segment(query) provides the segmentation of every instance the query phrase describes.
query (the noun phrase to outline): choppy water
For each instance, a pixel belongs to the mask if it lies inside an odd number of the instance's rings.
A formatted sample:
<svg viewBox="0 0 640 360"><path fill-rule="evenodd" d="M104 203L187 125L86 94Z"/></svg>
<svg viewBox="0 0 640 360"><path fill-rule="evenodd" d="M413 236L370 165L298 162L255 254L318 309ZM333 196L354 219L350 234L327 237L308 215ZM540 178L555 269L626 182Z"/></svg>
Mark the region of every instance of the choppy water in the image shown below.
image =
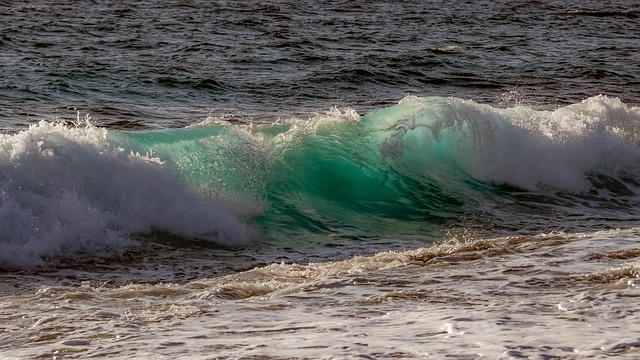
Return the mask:
<svg viewBox="0 0 640 360"><path fill-rule="evenodd" d="M639 5L627 1L425 2L223 2L31 3L0 2L0 320L0 354L4 358L478 358L637 358L640 347L637 306L640 161L640 54L636 31L640 24Z"/></svg>
<svg viewBox="0 0 640 360"><path fill-rule="evenodd" d="M452 96L484 102L496 102L515 90L531 102L542 105L570 104L601 93L617 97L626 102L637 103L638 67L640 60L634 33L639 17L637 4L627 1L473 1L393 2L365 1L276 1L259 3L236 1L182 1L119 3L96 1L91 3L31 1L23 4L7 3L0 4L2 64L0 84L3 123L11 127L55 116L75 117L75 109L91 114L99 123L112 126L180 126L202 120L203 114L228 114L265 120L327 110L332 106L351 107L362 113L397 102L404 94Z"/></svg>

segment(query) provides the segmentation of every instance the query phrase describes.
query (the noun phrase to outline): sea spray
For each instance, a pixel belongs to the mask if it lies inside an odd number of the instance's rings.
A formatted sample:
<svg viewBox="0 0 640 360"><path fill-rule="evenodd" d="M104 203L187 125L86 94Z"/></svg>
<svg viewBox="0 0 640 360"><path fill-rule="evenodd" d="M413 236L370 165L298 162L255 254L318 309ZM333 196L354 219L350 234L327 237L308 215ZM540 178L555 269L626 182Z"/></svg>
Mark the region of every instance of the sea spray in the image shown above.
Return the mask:
<svg viewBox="0 0 640 360"><path fill-rule="evenodd" d="M640 152L636 143L640 132L640 116L637 109L626 106L618 99L599 96L553 111L539 111L522 106L500 109L463 99L434 97L425 98L407 97L397 105L369 115L362 120L373 142L379 143L380 153L389 159L394 168L413 177L443 177L441 183L449 182L449 177L459 171L474 180L497 185L505 184L529 190L543 189L576 192L584 192L590 189L589 177L593 173L617 178L622 174L640 174Z"/></svg>
<svg viewBox="0 0 640 360"><path fill-rule="evenodd" d="M2 189L0 204L0 244L3 250L0 254L0 265L12 267L40 265L43 258L71 257L78 252L95 255L117 251L130 244L136 236L154 231L164 231L184 237L208 240L224 246L246 245L257 239L257 233L245 223L247 212L240 214L223 201L205 198L187 190L157 157L127 151L120 147L112 146L106 137L107 131L88 124L81 126L71 126L43 121L27 130L0 138L0 185ZM248 204L249 208L256 209L255 205Z"/></svg>

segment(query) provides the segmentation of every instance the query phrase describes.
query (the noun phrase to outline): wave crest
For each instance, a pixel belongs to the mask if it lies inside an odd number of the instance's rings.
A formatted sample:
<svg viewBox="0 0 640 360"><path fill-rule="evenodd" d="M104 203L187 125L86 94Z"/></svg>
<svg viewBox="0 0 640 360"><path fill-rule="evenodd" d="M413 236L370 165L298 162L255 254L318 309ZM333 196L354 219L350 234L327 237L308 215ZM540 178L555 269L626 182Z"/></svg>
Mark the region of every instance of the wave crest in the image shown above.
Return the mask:
<svg viewBox="0 0 640 360"><path fill-rule="evenodd" d="M463 99L434 97L428 98L406 97L398 105L367 115L363 121L370 134L371 141L378 143L382 155L388 157L394 167L410 176L439 176L444 171L448 177L461 172L478 181L500 185L505 184L529 190L556 189L573 192L587 192L592 185L590 178L592 174L616 177L626 174L640 175L640 152L637 145L640 132L640 115L637 109L626 106L619 99L599 96L552 111L540 111L522 106L500 109Z"/></svg>

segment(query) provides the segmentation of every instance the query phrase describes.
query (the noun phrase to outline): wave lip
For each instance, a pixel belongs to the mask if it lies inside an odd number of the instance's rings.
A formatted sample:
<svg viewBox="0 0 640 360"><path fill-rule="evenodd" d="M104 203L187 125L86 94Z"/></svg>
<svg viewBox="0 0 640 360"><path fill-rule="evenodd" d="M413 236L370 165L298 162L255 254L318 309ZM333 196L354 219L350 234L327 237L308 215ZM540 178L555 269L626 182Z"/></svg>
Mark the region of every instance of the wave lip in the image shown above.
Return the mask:
<svg viewBox="0 0 640 360"><path fill-rule="evenodd" d="M371 140L378 145L381 153L399 171L414 177L434 177L467 176L478 181L499 185L505 184L532 191L553 189L572 192L586 192L592 187L591 179L594 174L615 178L627 175L640 176L640 152L637 145L640 132L640 115L636 109L624 105L619 99L602 96L596 96L575 104L550 111L539 111L523 106L501 109L463 99L434 97L428 98L407 97L397 105L368 115L363 119Z"/></svg>

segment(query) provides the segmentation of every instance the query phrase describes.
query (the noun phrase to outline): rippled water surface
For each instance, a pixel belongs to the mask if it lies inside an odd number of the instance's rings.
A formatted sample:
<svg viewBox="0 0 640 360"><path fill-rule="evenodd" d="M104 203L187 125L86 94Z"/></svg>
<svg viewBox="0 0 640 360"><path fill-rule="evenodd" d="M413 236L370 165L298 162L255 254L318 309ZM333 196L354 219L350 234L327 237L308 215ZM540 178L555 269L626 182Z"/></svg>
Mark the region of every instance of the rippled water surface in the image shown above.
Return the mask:
<svg viewBox="0 0 640 360"><path fill-rule="evenodd" d="M549 105L572 103L602 93L637 104L640 70L637 39L634 35L640 13L635 3L627 1L476 1L392 2L370 1L277 1L256 3L237 1L176 1L119 3L96 1L89 3L32 1L22 4L0 3L0 45L1 49L0 88L3 128L14 128L42 118L73 116L76 109L93 115L102 124L114 126L174 126L194 122L209 114L231 114L265 120L324 111L334 105L352 107L362 112L397 102L405 93L420 95L451 95L483 102L514 101L514 90L528 102Z"/></svg>
<svg viewBox="0 0 640 360"><path fill-rule="evenodd" d="M289 359L341 358L568 359L634 358L640 357L639 268L640 130L640 7L632 1L263 1L12 2L0 0L0 357L10 359L116 358Z"/></svg>

